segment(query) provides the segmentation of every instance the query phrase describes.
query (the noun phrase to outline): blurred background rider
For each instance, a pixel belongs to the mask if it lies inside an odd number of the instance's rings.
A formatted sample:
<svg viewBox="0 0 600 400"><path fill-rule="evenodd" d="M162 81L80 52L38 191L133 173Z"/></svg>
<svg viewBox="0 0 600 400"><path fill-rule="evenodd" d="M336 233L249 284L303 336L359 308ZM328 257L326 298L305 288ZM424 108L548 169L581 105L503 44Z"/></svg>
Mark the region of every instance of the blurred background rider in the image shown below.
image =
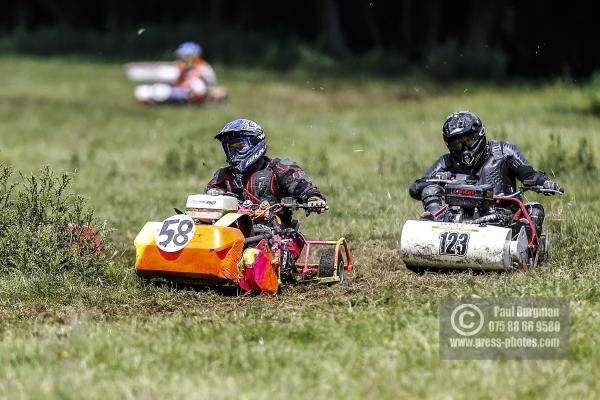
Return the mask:
<svg viewBox="0 0 600 400"><path fill-rule="evenodd" d="M203 102L207 99L214 101L222 101L226 96L224 89L215 86L217 81L215 71L202 57L202 47L196 42L187 41L180 44L174 53L177 58L176 65L180 72L179 78L171 84L164 83L160 83L140 85L136 88L134 93L137 100L150 103L183 103L190 102L199 103Z"/></svg>
<svg viewBox="0 0 600 400"><path fill-rule="evenodd" d="M177 65L180 70L180 77L174 84L174 88L182 91L181 95L188 97L192 101L203 101L207 94L209 86L215 85L217 81L215 71L202 57L202 48L198 43L192 42L184 42L175 50L175 54L178 60Z"/></svg>

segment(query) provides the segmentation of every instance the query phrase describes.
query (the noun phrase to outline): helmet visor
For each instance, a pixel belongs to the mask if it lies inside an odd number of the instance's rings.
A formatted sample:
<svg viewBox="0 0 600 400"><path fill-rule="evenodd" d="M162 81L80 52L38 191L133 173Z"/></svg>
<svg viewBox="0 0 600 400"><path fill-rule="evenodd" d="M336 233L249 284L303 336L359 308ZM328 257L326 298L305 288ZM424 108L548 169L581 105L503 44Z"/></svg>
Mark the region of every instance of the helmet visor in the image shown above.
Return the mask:
<svg viewBox="0 0 600 400"><path fill-rule="evenodd" d="M250 151L253 147L252 138L247 136L243 136L239 137L234 137L229 139L225 141L223 145L226 153L228 157L233 157L239 155L244 155Z"/></svg>
<svg viewBox="0 0 600 400"><path fill-rule="evenodd" d="M471 132L451 138L448 142L450 148L455 151L462 151L465 147L470 149L476 144L477 140L477 135L473 132Z"/></svg>

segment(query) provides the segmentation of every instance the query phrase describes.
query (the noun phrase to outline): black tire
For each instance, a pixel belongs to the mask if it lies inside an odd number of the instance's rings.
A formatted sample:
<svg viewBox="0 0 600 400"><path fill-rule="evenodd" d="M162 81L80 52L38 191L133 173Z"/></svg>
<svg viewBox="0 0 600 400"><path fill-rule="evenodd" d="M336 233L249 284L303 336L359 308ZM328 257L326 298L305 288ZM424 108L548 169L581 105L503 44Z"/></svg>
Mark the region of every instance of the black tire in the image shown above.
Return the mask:
<svg viewBox="0 0 600 400"><path fill-rule="evenodd" d="M406 266L407 269L419 275L422 275L430 271L428 269L427 267L415 266Z"/></svg>
<svg viewBox="0 0 600 400"><path fill-rule="evenodd" d="M280 264L281 268L281 273L280 273L282 281L287 282L294 282L294 273L293 275L294 263L295 261L291 252L292 251L283 251L281 254L281 260Z"/></svg>
<svg viewBox="0 0 600 400"><path fill-rule="evenodd" d="M545 232L540 235L539 244L540 242L540 250L539 254L538 263L543 263L547 262L549 258L549 254L550 236L549 232Z"/></svg>
<svg viewBox="0 0 600 400"><path fill-rule="evenodd" d="M334 272L337 267L337 273L340 278L340 282L332 282L335 283L343 283L345 278L344 269L344 259L342 253L338 251L338 262L336 267L335 262L335 248L327 248L321 255L319 262L318 275L319 278L330 277L334 276Z"/></svg>

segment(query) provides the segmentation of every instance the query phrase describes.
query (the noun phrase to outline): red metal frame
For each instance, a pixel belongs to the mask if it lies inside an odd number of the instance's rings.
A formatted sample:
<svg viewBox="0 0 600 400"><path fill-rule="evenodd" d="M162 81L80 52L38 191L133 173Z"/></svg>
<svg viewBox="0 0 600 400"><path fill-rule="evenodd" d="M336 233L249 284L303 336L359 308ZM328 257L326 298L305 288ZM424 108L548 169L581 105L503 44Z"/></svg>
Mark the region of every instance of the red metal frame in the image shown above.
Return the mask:
<svg viewBox="0 0 600 400"><path fill-rule="evenodd" d="M527 210L525 205L521 199L516 197L502 196L493 196L494 200L499 201L504 201L512 203L518 205L520 209L515 215L515 220L519 220L520 216L519 212L523 214L528 223L531 230L531 239L529 245L530 251L535 246L539 244L539 239L536 232L535 226ZM539 251L539 246L537 246L536 253Z"/></svg>
<svg viewBox="0 0 600 400"><path fill-rule="evenodd" d="M304 278L310 275L314 270L318 269L318 264L310 262L311 247L324 245L327 246L335 245L334 265L337 266L340 249L343 245L345 254L347 260L344 265L344 269L349 272L352 268L352 261L348 244L345 238L341 238L337 240L306 240L303 235L298 232L304 241L305 246L304 261L295 263L296 268L301 268L299 274ZM292 243L286 242L290 239L285 239L280 236L275 236L274 239L276 244L275 247L279 249L296 250L302 251L302 247L298 248ZM245 214L254 219L254 213L259 206L255 203L245 206L240 206L237 213ZM277 204L269 206L271 208L279 205ZM337 268L333 274L337 275Z"/></svg>
<svg viewBox="0 0 600 400"><path fill-rule="evenodd" d="M445 204L437 210L433 215L435 217L437 217L443 213L448 207L448 206L449 205Z"/></svg>
<svg viewBox="0 0 600 400"><path fill-rule="evenodd" d="M530 228L532 233L531 238L529 245L530 250L534 246L538 244L539 239L536 232L535 226L527 210L525 205L520 198L508 196L493 196L494 201L504 201L519 205L520 210L515 215L515 220L518 220L520 217L520 213L522 213L528 222ZM435 218L436 217L443 213L449 206L445 204L433 214Z"/></svg>
<svg viewBox="0 0 600 400"><path fill-rule="evenodd" d="M522 214L528 222L531 232L531 238L528 247L531 251L535 246L536 250L536 257L539 253L540 249L539 243L539 239L536 232L535 226L529 214L525 205L521 199L517 197L507 196L493 196L493 199L498 202L507 202L515 204L519 206L519 211L515 214L514 219L515 221L519 220ZM445 204L433 214L435 218L436 217L443 213L449 206Z"/></svg>

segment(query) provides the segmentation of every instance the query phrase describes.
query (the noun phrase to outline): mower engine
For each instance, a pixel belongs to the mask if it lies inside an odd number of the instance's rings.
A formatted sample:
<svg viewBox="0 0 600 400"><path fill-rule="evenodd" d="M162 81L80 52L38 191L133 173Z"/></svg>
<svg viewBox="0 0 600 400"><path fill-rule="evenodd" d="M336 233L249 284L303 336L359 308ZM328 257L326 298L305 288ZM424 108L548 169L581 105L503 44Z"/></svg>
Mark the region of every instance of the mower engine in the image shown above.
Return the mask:
<svg viewBox="0 0 600 400"><path fill-rule="evenodd" d="M202 194L188 195L186 205L186 209L185 213L193 219L196 224L212 224L226 214L230 213L234 213L238 211L238 199L232 196Z"/></svg>
<svg viewBox="0 0 600 400"><path fill-rule="evenodd" d="M445 193L446 203L451 207L460 207L470 209L476 209L483 210L488 209L493 202L493 186L489 184L479 185L449 184L446 186Z"/></svg>

